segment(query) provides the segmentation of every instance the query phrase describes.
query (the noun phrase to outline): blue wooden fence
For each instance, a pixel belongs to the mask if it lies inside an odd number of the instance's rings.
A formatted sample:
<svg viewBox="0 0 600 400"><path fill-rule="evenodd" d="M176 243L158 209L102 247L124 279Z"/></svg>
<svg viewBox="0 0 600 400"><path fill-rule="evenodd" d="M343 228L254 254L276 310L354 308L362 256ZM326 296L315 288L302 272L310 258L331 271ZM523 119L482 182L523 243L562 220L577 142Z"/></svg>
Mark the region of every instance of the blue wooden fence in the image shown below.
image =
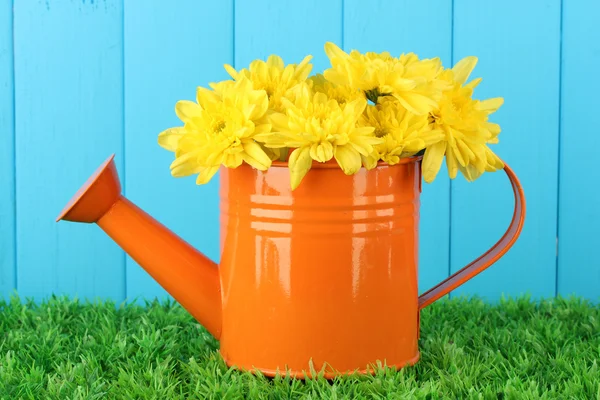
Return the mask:
<svg viewBox="0 0 600 400"><path fill-rule="evenodd" d="M505 0L501 1L455 0L400 1L322 0L283 1L272 0L182 1L136 0L18 0L0 0L0 295L8 296L16 289L20 296L41 299L53 293L90 298L130 299L137 296L165 298L165 292L96 226L54 222L55 217L75 191L106 157L114 152L126 196L215 260L219 260L217 181L197 187L193 178L172 179L168 170L172 155L156 145L159 131L179 123L173 111L176 100L195 98L195 87L228 77L222 67L225 62L239 68L275 52L287 62L299 62L307 53L314 56L314 71L321 71L329 65L322 46L331 40L346 49L417 53L423 57L439 56L447 67L468 54L480 57L473 76L484 78L476 93L480 98L503 96L506 102L494 118L503 128L496 151L517 173L526 191L528 210L526 225L518 242L502 260L454 293L476 294L490 300L527 293L536 298L576 294L596 301L600 296L600 263L596 254L600 221L600 169L597 165L600 134L595 117L600 106L600 23L600 3L595 0ZM433 184L424 186L421 214L420 286L424 291L483 252L499 238L510 221L512 202L510 187L503 173L488 174L470 185L460 176L450 183L443 172Z"/></svg>

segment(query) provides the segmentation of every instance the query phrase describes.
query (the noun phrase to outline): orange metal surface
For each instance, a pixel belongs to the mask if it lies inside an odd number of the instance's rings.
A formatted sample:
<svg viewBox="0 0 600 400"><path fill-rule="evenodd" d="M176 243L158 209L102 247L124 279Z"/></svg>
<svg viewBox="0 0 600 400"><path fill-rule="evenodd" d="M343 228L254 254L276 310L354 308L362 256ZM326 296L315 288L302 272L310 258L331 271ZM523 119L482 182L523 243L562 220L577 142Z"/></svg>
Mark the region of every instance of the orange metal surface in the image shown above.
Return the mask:
<svg viewBox="0 0 600 400"><path fill-rule="evenodd" d="M522 230L524 223L526 211L526 206L524 192L520 183L515 174L509 166L505 164L504 170L509 178L513 191L515 199L515 203L513 215L511 222L507 230L500 240L485 253L477 259L472 262L423 294L419 298L419 309L422 309L439 299L478 274L490 266L502 257L516 241Z"/></svg>
<svg viewBox="0 0 600 400"><path fill-rule="evenodd" d="M97 222L100 218L116 201L121 193L121 186L118 179L118 175L114 161L114 155L111 155L108 159L103 162L76 193L64 208L55 221L63 220L90 223Z"/></svg>
<svg viewBox="0 0 600 400"><path fill-rule="evenodd" d="M525 208L523 192L514 173L506 167L516 198L515 213L507 234L485 255L419 298L417 283L419 199L421 187L420 158L410 158L395 166L380 165L376 169L346 176L335 163L315 164L296 191L290 191L289 172L285 163L275 162L269 170L262 172L245 165L235 169L222 168L220 172L221 220L221 263L218 267L121 195L111 156L80 190L59 217L70 221L96 222L220 341L220 352L228 365L247 370L258 369L270 376L288 371L297 378L312 376L311 368L330 378L342 373L365 371L377 362L399 367L415 363L419 357L418 342L420 310L488 267L505 253L517 238L523 225Z"/></svg>
<svg viewBox="0 0 600 400"><path fill-rule="evenodd" d="M219 339L221 331L221 308L218 269L216 264L173 233L122 195L113 155L100 166L70 201L57 219L78 222L96 223L130 256L140 265L196 319L214 336Z"/></svg>
<svg viewBox="0 0 600 400"><path fill-rule="evenodd" d="M363 169L354 176L346 176L336 164L315 164L295 192L290 190L289 171L285 164L276 164L264 173L247 167L221 170L222 240L223 251L220 267L223 309L223 333L221 339L221 354L228 364L245 369L257 368L270 375L286 367L296 373L308 370L311 360L317 372L327 363L326 372L365 369L377 360L399 366L416 362L419 356L417 337L418 296L416 263L418 254L417 233L420 173L418 163L408 161L404 164L367 171Z"/></svg>

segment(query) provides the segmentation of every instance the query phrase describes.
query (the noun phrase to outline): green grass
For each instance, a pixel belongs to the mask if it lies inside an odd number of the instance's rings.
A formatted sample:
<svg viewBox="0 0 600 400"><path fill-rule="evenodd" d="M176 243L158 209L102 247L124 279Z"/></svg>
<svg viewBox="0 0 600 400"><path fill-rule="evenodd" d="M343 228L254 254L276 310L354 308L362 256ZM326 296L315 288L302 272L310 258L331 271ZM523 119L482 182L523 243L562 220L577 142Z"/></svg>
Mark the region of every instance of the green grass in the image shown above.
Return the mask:
<svg viewBox="0 0 600 400"><path fill-rule="evenodd" d="M503 301L494 307L477 300L438 301L422 313L421 360L416 366L397 371L381 369L375 376L349 377L328 381L321 379L298 381L285 378L270 379L228 369L217 354L218 343L178 305L166 302L149 304L147 308L139 306L119 306L109 302L88 304L63 298L52 298L39 305L13 298L8 302L0 302L0 399L286 399L291 398L368 399L521 399L600 399L600 308L576 299L531 302L526 298Z"/></svg>

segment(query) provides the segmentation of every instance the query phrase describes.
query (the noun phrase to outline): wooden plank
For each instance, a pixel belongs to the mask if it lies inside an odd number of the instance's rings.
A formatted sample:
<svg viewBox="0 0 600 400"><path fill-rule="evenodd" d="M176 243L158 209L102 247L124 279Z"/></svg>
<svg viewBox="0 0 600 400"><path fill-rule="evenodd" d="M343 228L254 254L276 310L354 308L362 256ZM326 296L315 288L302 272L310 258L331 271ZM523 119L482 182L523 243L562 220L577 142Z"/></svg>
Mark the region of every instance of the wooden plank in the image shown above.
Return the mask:
<svg viewBox="0 0 600 400"><path fill-rule="evenodd" d="M235 14L235 67L239 69L248 67L249 63L255 59L261 59L266 60L269 55L276 54L283 58L285 63L298 63L307 55L312 55L313 68L311 74L322 71L329 66L329 61L324 51L324 46L327 41L332 41L340 44L342 37L342 0L337 0L324 2L317 0L310 0L291 2L277 2L269 0L258 0L256 1L240 1L236 3Z"/></svg>
<svg viewBox="0 0 600 400"><path fill-rule="evenodd" d="M15 219L14 174L14 82L13 59L13 32L12 5L8 1L0 4L0 189L0 297L8 298L16 288L15 247Z"/></svg>
<svg viewBox="0 0 600 400"><path fill-rule="evenodd" d="M399 1L387 0L372 2L367 2L356 0L346 0L344 10L344 49L348 51L356 49L360 51L388 51L396 56L402 53L414 52L421 58L440 57L445 66L451 66L452 40L452 0L433 0L416 2L405 0ZM449 179L443 165L441 173L432 184L423 183L420 212L419 257L419 291L423 292L449 275Z"/></svg>
<svg viewBox="0 0 600 400"><path fill-rule="evenodd" d="M233 2L185 1L174 5L163 1L134 0L125 2L125 110L126 196L215 261L219 260L219 243L218 174L206 185L196 186L195 177L177 178L171 177L169 167L174 155L157 144L157 135L165 128L182 125L173 110L178 100L195 100L196 88L229 77L222 65L233 63ZM133 300L171 297L136 263L127 256L127 298Z"/></svg>
<svg viewBox="0 0 600 400"><path fill-rule="evenodd" d="M17 233L18 290L21 295L40 299L53 293L88 298L99 296L120 300L124 299L124 253L97 226L64 222L56 223L55 218L71 197L105 158L113 152L117 153L118 168L122 171L122 107L122 1L108 0L101 2L14 2L16 115Z"/></svg>
<svg viewBox="0 0 600 400"><path fill-rule="evenodd" d="M497 113L492 114L491 121L501 124L500 143L491 147L516 172L524 188L527 201L527 215L524 229L517 243L501 260L458 290L454 294L476 294L489 300L498 299L502 294L514 296L527 293L536 298L555 295L558 129L559 85L560 2L548 0L521 1L511 0L492 2L467 0L454 3L454 62L468 55L475 55L480 59L470 79L482 76L483 80L475 92L475 97L481 99L500 96L504 98L504 104ZM454 272L481 254L498 240L508 226L512 215L513 199L508 180L503 172L485 174L470 185L460 174L452 184L451 211L451 264Z"/></svg>
<svg viewBox="0 0 600 400"><path fill-rule="evenodd" d="M600 106L600 100L597 95L600 90L600 81L588 77L597 75L597 67L600 61L600 2L564 2L562 20L563 28L562 49L561 123L559 204L558 261L558 294L567 296L573 294L579 295L594 301L600 300L600 263L597 256L597 228L600 224L600 191L597 184L600 180L600 170L595 162L597 158L595 151L600 144L600 136L595 128L585 116L589 110L597 110Z"/></svg>

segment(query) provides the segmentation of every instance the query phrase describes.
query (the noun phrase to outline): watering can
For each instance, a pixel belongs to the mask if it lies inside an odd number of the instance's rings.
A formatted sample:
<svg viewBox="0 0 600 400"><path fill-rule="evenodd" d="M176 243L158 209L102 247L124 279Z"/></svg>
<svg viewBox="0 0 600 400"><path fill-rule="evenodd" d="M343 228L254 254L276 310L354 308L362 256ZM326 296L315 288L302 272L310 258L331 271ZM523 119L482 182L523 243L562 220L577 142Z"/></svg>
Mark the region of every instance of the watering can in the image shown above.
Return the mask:
<svg viewBox="0 0 600 400"><path fill-rule="evenodd" d="M383 163L371 170L363 169L353 175L347 175L334 163L315 163L298 188L291 191L287 163L277 161L266 171L259 171L246 164L234 169L222 168L219 174L221 259L219 266L169 230L122 195L113 153L93 174L68 203L56 220L96 223L184 308L220 342L219 352L228 366L247 371L259 371L268 376L287 373L296 378L306 378L319 374L328 378L348 373L373 373L377 364L400 368L417 362L419 358L420 311L496 262L515 243L522 229L525 213L524 193L516 176L508 166L503 167L514 190L515 204L512 220L504 236L486 253L422 295L418 296L418 229L421 186L421 157L409 157L392 166Z"/></svg>

